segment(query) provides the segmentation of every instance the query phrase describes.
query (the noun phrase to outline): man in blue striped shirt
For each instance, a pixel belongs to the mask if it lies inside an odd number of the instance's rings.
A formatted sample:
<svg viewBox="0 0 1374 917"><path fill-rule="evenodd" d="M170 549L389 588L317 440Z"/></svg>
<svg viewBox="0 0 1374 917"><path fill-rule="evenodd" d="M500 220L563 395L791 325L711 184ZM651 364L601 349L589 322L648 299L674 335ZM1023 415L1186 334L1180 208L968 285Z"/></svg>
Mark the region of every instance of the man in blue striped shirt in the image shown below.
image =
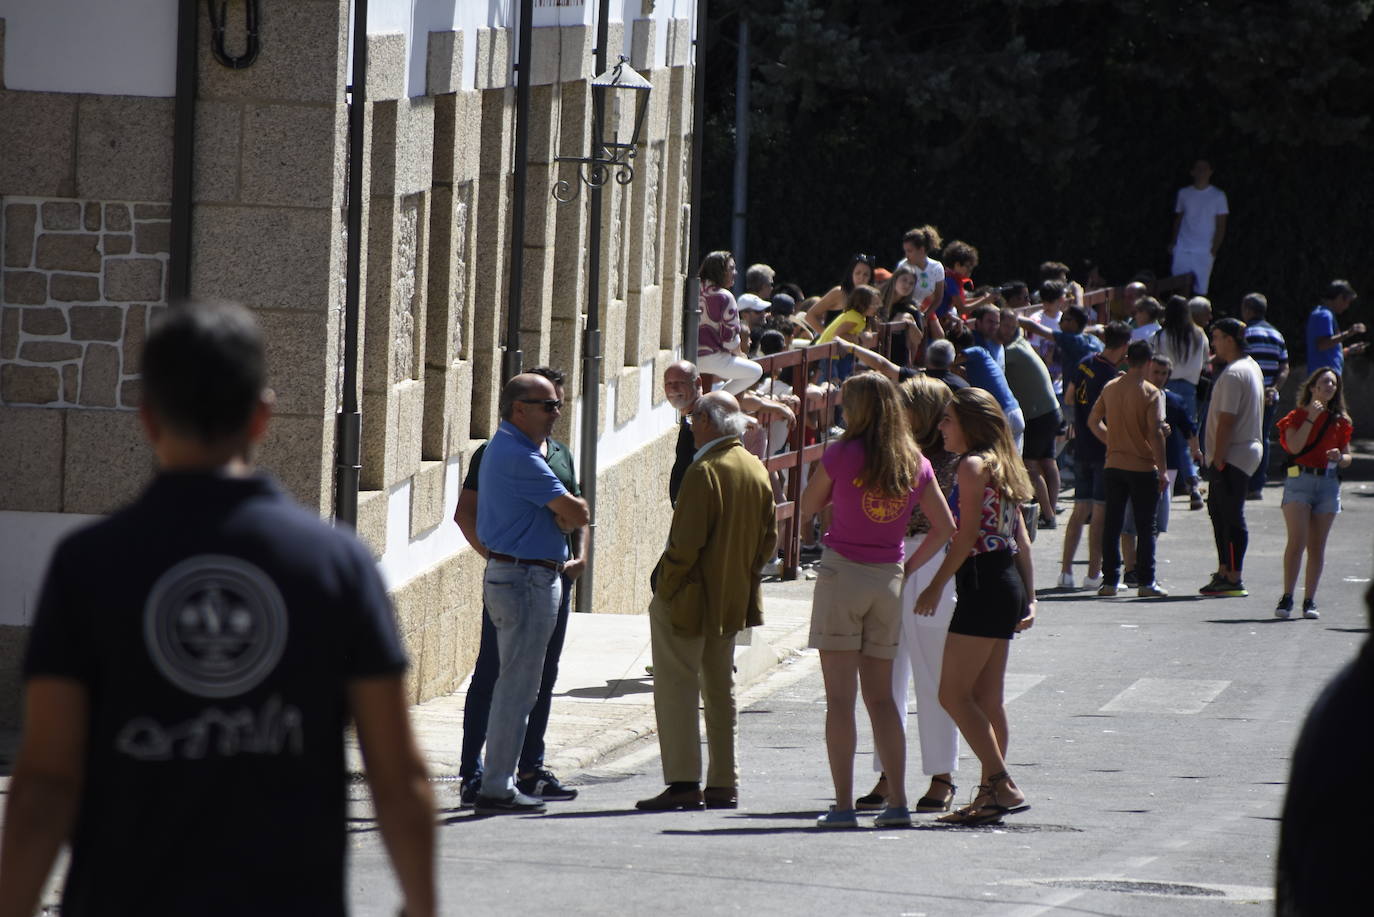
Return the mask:
<svg viewBox="0 0 1374 917"><path fill-rule="evenodd" d="M1263 453L1261 464L1249 482L1248 499L1261 499L1269 465L1271 431L1274 425L1280 391L1289 374L1289 365L1285 339L1277 329L1265 320L1267 309L1267 298L1258 292L1244 296L1241 306L1242 317L1246 324L1245 336L1246 350L1260 367L1264 388L1264 407L1261 438Z"/></svg>

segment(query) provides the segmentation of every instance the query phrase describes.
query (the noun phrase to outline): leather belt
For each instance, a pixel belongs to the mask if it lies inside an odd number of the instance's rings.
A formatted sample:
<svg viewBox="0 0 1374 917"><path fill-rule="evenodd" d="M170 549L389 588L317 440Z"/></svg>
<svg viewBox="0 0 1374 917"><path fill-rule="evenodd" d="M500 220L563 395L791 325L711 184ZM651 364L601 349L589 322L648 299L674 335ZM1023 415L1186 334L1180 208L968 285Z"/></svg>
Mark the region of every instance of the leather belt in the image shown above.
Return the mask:
<svg viewBox="0 0 1374 917"><path fill-rule="evenodd" d="M1327 476L1328 472L1327 467L1314 467L1302 465L1296 465L1301 474L1310 474L1318 476Z"/></svg>
<svg viewBox="0 0 1374 917"><path fill-rule="evenodd" d="M546 559L524 559L496 552L489 551L489 558L496 560L527 566L537 566L547 568L562 573L565 563Z"/></svg>

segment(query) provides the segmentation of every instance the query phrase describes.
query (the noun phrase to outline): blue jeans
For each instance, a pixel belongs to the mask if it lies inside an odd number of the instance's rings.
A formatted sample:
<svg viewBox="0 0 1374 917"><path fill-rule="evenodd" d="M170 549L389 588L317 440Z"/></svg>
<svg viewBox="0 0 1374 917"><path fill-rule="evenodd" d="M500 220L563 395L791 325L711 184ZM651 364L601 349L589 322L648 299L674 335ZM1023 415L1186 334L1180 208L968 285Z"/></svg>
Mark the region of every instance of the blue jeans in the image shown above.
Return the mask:
<svg viewBox="0 0 1374 917"><path fill-rule="evenodd" d="M466 695L463 720L463 734L459 773L464 780L480 780L483 774L482 747L486 742L493 690L500 672L500 659L496 629L485 606L482 613L480 648ZM529 773L543 766L545 750L544 738L550 713L552 696L566 634L573 582L562 576L563 591L556 624L546 650L541 681L536 701L531 711L519 760L519 773Z"/></svg>
<svg viewBox="0 0 1374 917"><path fill-rule="evenodd" d="M1199 417L1197 397L1197 386L1185 380L1179 379L1171 379L1166 385L1166 389L1177 394L1183 399L1186 415L1197 431L1199 441L1204 438L1203 430L1199 426ZM1191 451L1185 448L1183 462L1178 469L1179 477L1188 482L1198 477L1198 470L1192 458Z"/></svg>
<svg viewBox="0 0 1374 917"><path fill-rule="evenodd" d="M1270 404L1266 402L1263 413L1261 439L1263 452L1261 463L1249 482L1249 488L1251 492L1261 491L1266 483L1270 459L1271 435L1276 419L1277 403Z"/></svg>
<svg viewBox="0 0 1374 917"><path fill-rule="evenodd" d="M481 796L506 797L513 793L516 763L524 742L528 720L537 697L549 640L556 626L563 589L559 573L548 567L518 564L491 559L485 569L483 595L486 611L496 632L500 671L492 692L487 738L486 770L482 779Z"/></svg>

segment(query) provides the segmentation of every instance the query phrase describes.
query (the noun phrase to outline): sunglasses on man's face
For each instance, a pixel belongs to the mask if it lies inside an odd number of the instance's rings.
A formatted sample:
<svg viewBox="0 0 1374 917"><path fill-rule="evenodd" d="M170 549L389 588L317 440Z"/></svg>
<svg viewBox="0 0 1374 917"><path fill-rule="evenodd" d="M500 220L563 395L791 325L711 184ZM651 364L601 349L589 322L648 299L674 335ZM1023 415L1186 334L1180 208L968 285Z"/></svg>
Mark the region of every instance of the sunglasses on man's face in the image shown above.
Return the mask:
<svg viewBox="0 0 1374 917"><path fill-rule="evenodd" d="M547 413L553 413L561 409L563 405L563 401L559 399L517 399L522 403L543 405L544 409Z"/></svg>

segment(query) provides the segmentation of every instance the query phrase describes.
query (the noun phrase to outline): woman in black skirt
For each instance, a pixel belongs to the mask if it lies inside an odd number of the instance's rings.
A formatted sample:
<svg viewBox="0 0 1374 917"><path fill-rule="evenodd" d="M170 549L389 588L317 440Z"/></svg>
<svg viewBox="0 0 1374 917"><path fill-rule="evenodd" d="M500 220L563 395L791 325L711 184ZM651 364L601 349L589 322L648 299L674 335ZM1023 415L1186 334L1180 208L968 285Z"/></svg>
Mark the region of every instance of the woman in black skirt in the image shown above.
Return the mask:
<svg viewBox="0 0 1374 917"><path fill-rule="evenodd" d="M1003 687L1011 637L1034 623L1035 601L1030 546L1019 505L1033 499L1033 489L1015 447L1007 420L995 398L979 388L956 390L939 426L947 451L963 454L949 500L958 527L945 561L918 598L915 612L932 615L947 582L954 577L957 599L945 646L939 693L942 704L981 763L982 779L973 803L940 819L960 825L982 825L1030 808L1024 795L1007 773L1005 761L1009 730L1003 699Z"/></svg>

